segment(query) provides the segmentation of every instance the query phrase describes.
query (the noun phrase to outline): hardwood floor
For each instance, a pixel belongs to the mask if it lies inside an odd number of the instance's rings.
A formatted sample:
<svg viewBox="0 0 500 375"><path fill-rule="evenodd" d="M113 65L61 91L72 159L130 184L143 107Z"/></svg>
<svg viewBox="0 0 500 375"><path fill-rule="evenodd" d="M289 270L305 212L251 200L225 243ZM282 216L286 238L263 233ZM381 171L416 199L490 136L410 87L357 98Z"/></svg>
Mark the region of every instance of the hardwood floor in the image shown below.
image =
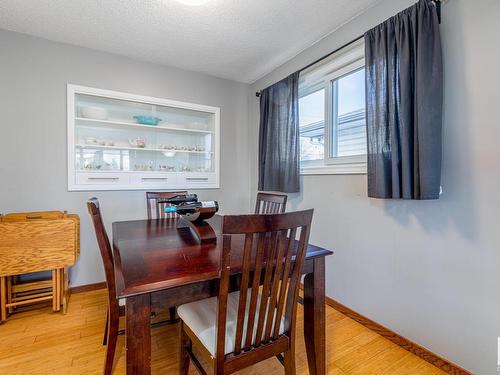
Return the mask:
<svg viewBox="0 0 500 375"><path fill-rule="evenodd" d="M0 326L0 374L101 374L105 352L102 341L106 311L106 294L104 290L72 294L69 304L68 314L53 313L50 306L16 314L10 317L6 323ZM327 307L327 348L328 374L338 375L355 374L445 374L442 371L396 345L330 307ZM153 374L177 375L178 326L155 327L152 332L152 352ZM307 363L302 332L302 308L299 306L297 352L297 374L307 374ZM283 369L277 360L273 358L242 371L238 374L283 374ZM125 374L125 363L124 336L120 336L118 341L115 374ZM197 374L192 365L189 374ZM157 319L165 318L160 315Z"/></svg>

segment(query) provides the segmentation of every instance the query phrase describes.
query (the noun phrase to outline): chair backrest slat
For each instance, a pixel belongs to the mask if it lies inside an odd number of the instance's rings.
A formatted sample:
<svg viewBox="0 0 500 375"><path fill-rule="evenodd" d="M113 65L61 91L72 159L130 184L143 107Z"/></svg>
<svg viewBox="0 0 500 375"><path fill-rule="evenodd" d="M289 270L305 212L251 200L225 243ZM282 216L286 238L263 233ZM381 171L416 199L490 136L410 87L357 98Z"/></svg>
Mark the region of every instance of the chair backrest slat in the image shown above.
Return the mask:
<svg viewBox="0 0 500 375"><path fill-rule="evenodd" d="M288 313L291 309L296 310L300 278L300 273L305 256L309 234L307 233L301 232L297 248L295 262L292 274L289 280L288 293L285 308L286 313L285 318L285 326L289 326L293 323L292 316L295 315L295 311L294 311L292 315Z"/></svg>
<svg viewBox="0 0 500 375"><path fill-rule="evenodd" d="M147 214L148 219L155 219L153 218L160 219L165 218L167 214L165 214L164 210L167 204L158 202L159 199L167 199L179 195L187 195L188 191L179 191L175 192L146 192ZM152 215L154 211L155 215Z"/></svg>
<svg viewBox="0 0 500 375"><path fill-rule="evenodd" d="M278 240L276 260L274 267L274 272L272 276L272 280L270 294L270 301L268 307L266 324L264 332L264 341L266 342L271 339L271 332L273 325L281 323L280 321L276 322L275 319L275 313L276 305L278 298L278 291L281 280L286 283L287 278L283 277L282 272L283 264L283 259L286 249L286 245L287 231L281 231L278 235ZM295 228L291 229L295 231Z"/></svg>
<svg viewBox="0 0 500 375"><path fill-rule="evenodd" d="M223 368L225 348L225 336L227 312L227 304L229 289L230 263L230 252L231 240L230 236L223 235L223 248L221 256L221 267L219 291L219 301L217 309L217 317L216 344L216 353L221 353L223 354L216 357L216 368Z"/></svg>
<svg viewBox="0 0 500 375"><path fill-rule="evenodd" d="M245 317L247 302L247 294L250 272L251 251L253 240L253 235L248 234L245 236L244 253L242 268L244 271L242 274L240 296L239 300L238 313L236 332L235 347L235 352L239 353L241 350L243 331L244 317Z"/></svg>
<svg viewBox="0 0 500 375"><path fill-rule="evenodd" d="M279 334L279 330L281 321L281 317L283 313L285 301L286 294L288 287L288 280L285 275L289 275L290 273L292 254L293 256L293 248L295 243L296 229L297 228L293 228L290 233L286 240L286 254L284 262L283 275L283 279L280 286L279 297L277 305L277 309L273 334L273 339L278 338Z"/></svg>
<svg viewBox="0 0 500 375"><path fill-rule="evenodd" d="M271 232L271 236L267 250L267 258L264 276L264 280L261 291L261 298L259 310L258 321L256 333L254 341L254 346L260 345L262 338L263 327L265 322L266 313L267 309L268 299L270 292L270 287L272 275L273 261L275 257L276 244L277 240L277 232Z"/></svg>
<svg viewBox="0 0 500 375"><path fill-rule="evenodd" d="M255 314L257 310L257 306L258 298L262 267L263 263L264 251L265 244L268 239L265 233L258 233L258 238L256 254L255 259L255 265L253 273L253 278L251 292L250 306L248 311L248 315L247 330L245 336L245 351L247 351L251 348L252 342L255 319ZM253 236L253 234L247 234L247 236Z"/></svg>
<svg viewBox="0 0 500 375"><path fill-rule="evenodd" d="M281 214L223 216L223 251L221 262L222 267L219 295L219 314L223 313L224 317L219 316L218 322L225 325L217 327L217 342L222 339L225 343L225 326L229 288L231 235L244 235L245 243L242 258L242 276L240 282L240 292L235 337L235 354L252 350L281 337L280 328L284 328L283 335L291 335L294 325L299 282L309 234L313 210ZM299 233L299 241L294 240ZM217 349L224 350L223 345Z"/></svg>
<svg viewBox="0 0 500 375"><path fill-rule="evenodd" d="M286 208L287 196L286 194L270 193L262 192L258 192L256 201L255 214L267 214L284 213Z"/></svg>

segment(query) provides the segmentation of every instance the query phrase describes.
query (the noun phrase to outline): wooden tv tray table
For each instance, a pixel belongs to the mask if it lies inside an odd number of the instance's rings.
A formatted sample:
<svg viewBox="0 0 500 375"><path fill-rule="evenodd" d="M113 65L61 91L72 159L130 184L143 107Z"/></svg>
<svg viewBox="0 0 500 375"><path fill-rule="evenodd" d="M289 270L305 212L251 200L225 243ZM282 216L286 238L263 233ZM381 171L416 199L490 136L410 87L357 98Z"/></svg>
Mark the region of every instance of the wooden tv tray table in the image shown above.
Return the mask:
<svg viewBox="0 0 500 375"><path fill-rule="evenodd" d="M48 211L46 212L35 212L0 215L0 323L6 321L8 312L12 312L14 308L43 301L52 300L53 311L60 311L63 305L63 313L66 313L69 296L69 290L68 267L74 264L80 253L80 225L78 215L57 211ZM17 275L51 270L52 274L51 280L36 281L18 284L14 282Z"/></svg>

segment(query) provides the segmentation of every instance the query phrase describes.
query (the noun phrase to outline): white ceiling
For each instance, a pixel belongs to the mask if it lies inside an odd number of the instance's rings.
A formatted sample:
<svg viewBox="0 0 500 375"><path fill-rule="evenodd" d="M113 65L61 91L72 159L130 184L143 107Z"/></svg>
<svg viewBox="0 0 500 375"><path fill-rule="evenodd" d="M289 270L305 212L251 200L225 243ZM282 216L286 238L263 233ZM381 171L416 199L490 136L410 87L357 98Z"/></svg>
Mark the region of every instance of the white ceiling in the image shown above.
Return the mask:
<svg viewBox="0 0 500 375"><path fill-rule="evenodd" d="M0 28L33 35L53 40L118 54L146 61L177 67L243 82L251 83L271 71L343 24L380 0L211 0L201 6L190 6L171 0L0 0Z"/></svg>

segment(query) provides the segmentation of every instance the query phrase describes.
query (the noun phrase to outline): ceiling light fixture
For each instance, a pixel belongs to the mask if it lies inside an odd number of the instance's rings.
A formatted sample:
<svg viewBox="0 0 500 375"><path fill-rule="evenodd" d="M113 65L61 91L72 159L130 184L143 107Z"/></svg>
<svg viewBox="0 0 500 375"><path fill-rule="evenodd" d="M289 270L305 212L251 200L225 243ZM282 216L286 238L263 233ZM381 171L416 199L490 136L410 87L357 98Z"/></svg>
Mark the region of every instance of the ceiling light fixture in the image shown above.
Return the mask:
<svg viewBox="0 0 500 375"><path fill-rule="evenodd" d="M190 6L199 6L204 4L210 1L211 0L175 0L178 1L180 3Z"/></svg>

